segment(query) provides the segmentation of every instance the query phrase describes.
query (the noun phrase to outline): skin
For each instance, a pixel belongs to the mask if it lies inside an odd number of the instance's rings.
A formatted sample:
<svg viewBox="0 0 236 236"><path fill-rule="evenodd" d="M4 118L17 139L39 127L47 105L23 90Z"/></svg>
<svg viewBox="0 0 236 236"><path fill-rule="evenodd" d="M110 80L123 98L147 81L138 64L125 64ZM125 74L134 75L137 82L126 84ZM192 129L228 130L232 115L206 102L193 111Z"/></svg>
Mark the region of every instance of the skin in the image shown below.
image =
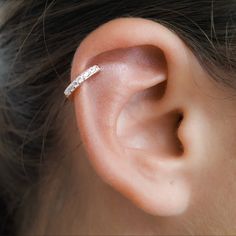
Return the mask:
<svg viewBox="0 0 236 236"><path fill-rule="evenodd" d="M85 234L154 235L166 235L215 234L232 235L236 233L235 219L236 215L236 206L235 201L236 191L235 176L236 164L235 160L236 148L234 141L236 136L235 107L234 91L215 82L200 65L196 58L180 38L166 28L155 22L138 18L120 18L104 24L86 37L76 51L72 65L71 76L72 81L81 71L97 63L103 70L84 83L74 94L70 109L62 110L66 118L62 122L63 149L58 151L67 150L68 154L48 176L48 181L41 186L37 219L28 232L40 234L73 235ZM75 149L75 146L82 142L80 146Z"/></svg>

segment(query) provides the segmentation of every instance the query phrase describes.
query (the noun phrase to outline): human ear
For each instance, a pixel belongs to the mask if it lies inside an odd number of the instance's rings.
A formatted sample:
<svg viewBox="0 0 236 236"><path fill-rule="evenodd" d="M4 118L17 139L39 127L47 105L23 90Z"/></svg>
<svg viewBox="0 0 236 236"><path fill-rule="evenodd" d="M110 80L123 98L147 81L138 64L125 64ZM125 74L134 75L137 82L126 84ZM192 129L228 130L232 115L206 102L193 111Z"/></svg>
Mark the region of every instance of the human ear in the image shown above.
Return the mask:
<svg viewBox="0 0 236 236"><path fill-rule="evenodd" d="M101 71L85 82L81 86L74 94L74 107L82 141L89 160L95 170L106 183L132 201L136 206L153 215L164 216L177 215L182 213L190 206L191 194L191 166L189 162L193 157L191 150L191 136L188 127L191 123L191 119L188 119L191 105L192 85L191 79L197 61L188 48L177 35L158 23L143 18L119 18L108 22L98 28L88 35L80 44L75 54L72 65L71 77L72 81L77 75L90 66L97 64L101 67Z"/></svg>

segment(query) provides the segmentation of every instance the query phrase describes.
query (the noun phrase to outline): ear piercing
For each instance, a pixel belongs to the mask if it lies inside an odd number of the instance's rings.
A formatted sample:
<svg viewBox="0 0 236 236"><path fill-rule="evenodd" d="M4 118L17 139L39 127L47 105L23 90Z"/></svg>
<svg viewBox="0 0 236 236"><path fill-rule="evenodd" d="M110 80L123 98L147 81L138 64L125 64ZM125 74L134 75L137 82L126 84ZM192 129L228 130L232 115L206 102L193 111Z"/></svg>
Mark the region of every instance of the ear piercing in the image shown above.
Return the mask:
<svg viewBox="0 0 236 236"><path fill-rule="evenodd" d="M68 86L65 90L64 93L67 98L69 98L69 97L82 83L93 75L99 72L101 69L98 65L94 65L83 72L76 77Z"/></svg>

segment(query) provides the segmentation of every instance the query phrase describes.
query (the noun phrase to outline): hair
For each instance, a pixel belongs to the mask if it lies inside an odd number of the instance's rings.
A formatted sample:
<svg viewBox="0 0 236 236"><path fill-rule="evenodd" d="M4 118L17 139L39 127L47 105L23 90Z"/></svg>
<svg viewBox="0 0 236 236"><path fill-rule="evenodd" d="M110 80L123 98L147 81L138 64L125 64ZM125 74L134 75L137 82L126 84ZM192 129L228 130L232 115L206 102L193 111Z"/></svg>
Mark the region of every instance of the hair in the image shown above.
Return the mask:
<svg viewBox="0 0 236 236"><path fill-rule="evenodd" d="M63 0L22 0L16 1L8 0L0 2L0 52L1 58L0 63L1 67L0 76L0 178L1 208L6 210L2 213L3 233L12 235L17 232L18 226L14 226L19 212L21 212L23 221L30 221L29 216L26 212L31 210L37 194L37 188L39 181L43 176L45 167L50 159L56 159L51 154L58 148L61 141L60 128L60 121L62 114L62 109L68 105L63 93L64 89L69 81L70 67L75 50L86 35L102 24L112 19L123 17L140 17L153 20L167 27L178 35L183 40L196 56L203 67L218 84L235 89L236 85L235 75L236 69L236 42L235 38L236 28L236 0L200 0L196 1L188 0L147 0L143 1L113 0L75 0L71 1ZM61 154L57 159L63 158Z"/></svg>

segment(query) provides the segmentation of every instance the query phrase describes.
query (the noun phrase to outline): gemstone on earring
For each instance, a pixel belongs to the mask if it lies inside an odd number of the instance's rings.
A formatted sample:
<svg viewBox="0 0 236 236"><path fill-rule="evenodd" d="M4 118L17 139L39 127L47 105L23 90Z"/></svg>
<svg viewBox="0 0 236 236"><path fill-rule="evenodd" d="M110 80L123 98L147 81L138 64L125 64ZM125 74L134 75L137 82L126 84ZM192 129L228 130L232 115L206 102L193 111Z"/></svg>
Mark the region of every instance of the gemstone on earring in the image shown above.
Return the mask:
<svg viewBox="0 0 236 236"><path fill-rule="evenodd" d="M77 84L78 84L76 80L74 80L73 83L73 87L77 86Z"/></svg>
<svg viewBox="0 0 236 236"><path fill-rule="evenodd" d="M87 71L83 74L86 79L89 75L89 71Z"/></svg>

